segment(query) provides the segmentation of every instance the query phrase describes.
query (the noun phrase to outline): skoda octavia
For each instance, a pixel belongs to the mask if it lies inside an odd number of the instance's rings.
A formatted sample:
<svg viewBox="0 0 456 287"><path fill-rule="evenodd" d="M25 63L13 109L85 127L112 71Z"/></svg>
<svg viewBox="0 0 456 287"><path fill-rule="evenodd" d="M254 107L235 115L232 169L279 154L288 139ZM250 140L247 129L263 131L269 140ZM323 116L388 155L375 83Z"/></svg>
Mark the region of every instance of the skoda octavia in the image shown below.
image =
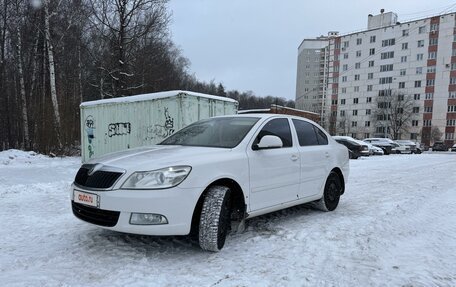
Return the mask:
<svg viewBox="0 0 456 287"><path fill-rule="evenodd" d="M89 161L80 168L72 185L71 202L74 215L82 220L110 230L144 235L179 235L196 234L202 249L210 251L219 251L224 245L226 236L232 227L241 226L245 219L304 203L312 202L317 208L327 211L335 210L344 191L349 171L348 151L346 147L337 143L317 124L304 118L270 114L251 114L219 117L198 121L175 133L157 145L114 153Z"/></svg>

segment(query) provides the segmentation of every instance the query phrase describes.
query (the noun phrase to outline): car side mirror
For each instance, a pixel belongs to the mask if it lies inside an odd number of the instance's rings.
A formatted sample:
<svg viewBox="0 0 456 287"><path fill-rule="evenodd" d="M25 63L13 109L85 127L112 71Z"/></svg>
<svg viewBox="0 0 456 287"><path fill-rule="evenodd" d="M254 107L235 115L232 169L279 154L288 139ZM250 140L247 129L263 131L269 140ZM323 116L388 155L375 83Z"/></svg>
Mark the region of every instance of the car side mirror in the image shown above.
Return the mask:
<svg viewBox="0 0 456 287"><path fill-rule="evenodd" d="M267 135L263 136L258 144L253 145L253 149L255 150L266 149L281 148L283 145L282 141L279 137L272 135Z"/></svg>

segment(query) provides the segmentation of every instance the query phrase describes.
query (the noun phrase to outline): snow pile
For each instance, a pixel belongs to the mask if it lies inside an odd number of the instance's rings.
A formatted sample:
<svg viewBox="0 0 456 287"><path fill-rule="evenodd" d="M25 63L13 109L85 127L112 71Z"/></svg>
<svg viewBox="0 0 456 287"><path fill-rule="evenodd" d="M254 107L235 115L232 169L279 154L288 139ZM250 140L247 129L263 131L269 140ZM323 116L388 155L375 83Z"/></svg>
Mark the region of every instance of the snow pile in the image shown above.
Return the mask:
<svg viewBox="0 0 456 287"><path fill-rule="evenodd" d="M107 231L77 220L70 212L69 186L79 166L79 158L42 158L29 163L17 161L9 165L0 165L0 180L4 180L0 195L0 286L275 286L456 286L456 212L456 193L454 174L456 167L456 153L440 153L436 154L380 156L351 161L351 175L337 211L326 213L300 206L248 220L245 232L230 235L223 250L218 253L203 252L196 243L185 237L155 237L131 235Z"/></svg>
<svg viewBox="0 0 456 287"><path fill-rule="evenodd" d="M31 164L34 160L38 158L41 159L45 157L46 156L40 155L32 151L24 151L12 149L9 150L3 151L0 152L0 164L7 165L14 163L12 164Z"/></svg>

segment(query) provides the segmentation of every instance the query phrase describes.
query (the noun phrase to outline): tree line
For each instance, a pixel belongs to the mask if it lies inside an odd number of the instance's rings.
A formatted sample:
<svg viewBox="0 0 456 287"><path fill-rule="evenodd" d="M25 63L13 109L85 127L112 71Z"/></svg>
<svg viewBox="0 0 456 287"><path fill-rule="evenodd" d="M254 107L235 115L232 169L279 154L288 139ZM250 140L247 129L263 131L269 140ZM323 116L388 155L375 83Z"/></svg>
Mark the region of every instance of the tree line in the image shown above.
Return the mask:
<svg viewBox="0 0 456 287"><path fill-rule="evenodd" d="M239 109L267 108L272 104L294 107L294 101L273 97L258 97L252 91L241 92L234 90L226 91L222 83L200 81L190 72L190 62L170 38L169 28L171 14L167 7L167 0L0 0L0 151L11 148L30 149L45 153L54 152L63 154L78 146L80 141L79 104L85 101L177 89L188 90L233 98L239 101Z"/></svg>

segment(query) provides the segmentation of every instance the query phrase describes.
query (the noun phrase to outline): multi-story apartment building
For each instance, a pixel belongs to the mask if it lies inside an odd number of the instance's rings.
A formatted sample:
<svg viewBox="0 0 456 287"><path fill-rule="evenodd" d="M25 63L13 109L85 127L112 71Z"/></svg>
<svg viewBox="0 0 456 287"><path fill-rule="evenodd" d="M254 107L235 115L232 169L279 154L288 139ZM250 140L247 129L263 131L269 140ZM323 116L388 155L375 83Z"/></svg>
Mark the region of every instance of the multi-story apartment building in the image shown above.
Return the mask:
<svg viewBox="0 0 456 287"><path fill-rule="evenodd" d="M305 68L299 67L307 61L298 62L298 81L305 81L297 84L296 102L298 107L306 109L320 101L323 126L333 134L348 135L358 138L385 136L416 140L428 145L440 138L448 145L452 145L455 139L456 109L456 12L402 23L397 22L397 15L391 12L387 13L382 12L378 16L368 15L368 30L340 36L335 35L326 39L327 47L319 47L320 55L324 53L327 61L322 65L328 69L317 79L322 85L322 97L305 97L311 95L311 90L305 91L306 76L300 77ZM384 114L383 109L389 107L388 114ZM392 101L398 101L403 103L396 106ZM399 124L401 128L393 128Z"/></svg>

